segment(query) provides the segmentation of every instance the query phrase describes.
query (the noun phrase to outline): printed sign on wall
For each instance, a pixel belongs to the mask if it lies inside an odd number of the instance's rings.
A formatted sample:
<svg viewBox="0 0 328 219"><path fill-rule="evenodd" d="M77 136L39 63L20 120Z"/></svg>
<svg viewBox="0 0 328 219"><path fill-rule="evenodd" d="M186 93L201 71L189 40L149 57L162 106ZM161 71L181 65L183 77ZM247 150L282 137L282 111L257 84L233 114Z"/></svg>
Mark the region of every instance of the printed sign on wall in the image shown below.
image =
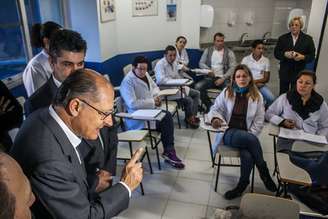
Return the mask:
<svg viewBox="0 0 328 219"><path fill-rule="evenodd" d="M158 4L157 0L133 0L132 3L132 16L157 16L158 14Z"/></svg>

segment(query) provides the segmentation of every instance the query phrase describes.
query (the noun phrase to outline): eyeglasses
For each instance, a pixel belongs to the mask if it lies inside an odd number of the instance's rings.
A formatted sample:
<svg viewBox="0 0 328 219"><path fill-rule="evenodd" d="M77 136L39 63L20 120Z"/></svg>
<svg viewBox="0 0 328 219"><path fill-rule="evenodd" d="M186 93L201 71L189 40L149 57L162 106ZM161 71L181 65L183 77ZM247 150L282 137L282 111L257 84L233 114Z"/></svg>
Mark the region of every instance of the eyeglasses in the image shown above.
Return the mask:
<svg viewBox="0 0 328 219"><path fill-rule="evenodd" d="M96 108L90 104L86 101L82 99L78 98L80 101L84 103L88 106L95 110L101 117L100 119L103 120L105 120L108 116L113 115L116 111L117 110L113 109L107 112L104 112Z"/></svg>

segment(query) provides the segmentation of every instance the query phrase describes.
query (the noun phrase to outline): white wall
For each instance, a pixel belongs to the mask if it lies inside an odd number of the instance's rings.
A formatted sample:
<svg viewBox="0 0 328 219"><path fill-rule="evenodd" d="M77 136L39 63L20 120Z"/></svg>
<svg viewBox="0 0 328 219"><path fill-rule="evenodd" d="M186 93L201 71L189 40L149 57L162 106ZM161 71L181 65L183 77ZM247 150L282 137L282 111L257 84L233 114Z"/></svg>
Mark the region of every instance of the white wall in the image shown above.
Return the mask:
<svg viewBox="0 0 328 219"><path fill-rule="evenodd" d="M317 71L317 86L316 88L319 93L324 96L325 100L328 101L328 91L327 86L328 76L327 72L328 66L327 56L328 52L328 23L327 21L326 25L323 39L319 58L316 73Z"/></svg>
<svg viewBox="0 0 328 219"><path fill-rule="evenodd" d="M267 32L271 32L273 20L273 14L274 0L202 0L202 4L208 4L213 6L214 10L214 20L213 27L208 29L201 29L200 43L204 43L213 42L213 36L216 32L220 32L224 33L227 41L238 41L242 33L248 33L249 37L246 39L251 39L262 38L263 34ZM255 16L254 23L253 25L249 26L245 24L245 17L248 12L253 12ZM231 27L227 23L228 18L231 11L237 14L236 25Z"/></svg>
<svg viewBox="0 0 328 219"><path fill-rule="evenodd" d="M325 12L327 1L328 0L312 0L311 12L309 16L309 19L307 33L312 36L315 43L316 49L318 46L318 44L322 26L323 22L323 17Z"/></svg>
<svg viewBox="0 0 328 219"><path fill-rule="evenodd" d="M68 6L69 7L70 23L71 27L70 28L80 33L87 42L88 50L87 49L86 60L91 61L97 62L101 61L100 46L99 38L98 23L98 14L96 1L86 0L70 0Z"/></svg>

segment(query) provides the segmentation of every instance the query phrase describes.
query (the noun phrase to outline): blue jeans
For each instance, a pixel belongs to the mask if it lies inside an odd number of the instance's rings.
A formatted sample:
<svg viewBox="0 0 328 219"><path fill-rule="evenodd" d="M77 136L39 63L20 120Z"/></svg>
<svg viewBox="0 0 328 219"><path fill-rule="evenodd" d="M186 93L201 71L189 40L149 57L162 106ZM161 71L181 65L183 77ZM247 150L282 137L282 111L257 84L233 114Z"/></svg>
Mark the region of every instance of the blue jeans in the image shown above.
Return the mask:
<svg viewBox="0 0 328 219"><path fill-rule="evenodd" d="M240 177L239 182L245 182L249 183L249 177L251 173L253 167L255 162L257 167L265 165L265 162L263 158L263 154L260 142L256 136L244 130L232 128L226 131L223 137L223 141L225 145L240 149L240 158L241 162Z"/></svg>
<svg viewBox="0 0 328 219"><path fill-rule="evenodd" d="M263 86L260 88L259 87L260 92L262 95L264 99L265 103L265 107L267 108L272 104L275 99L275 97L268 87L265 85Z"/></svg>
<svg viewBox="0 0 328 219"><path fill-rule="evenodd" d="M194 89L190 88L189 95L181 99L181 101L184 107L185 111L185 118L189 118L191 116L196 116L198 111L198 107L200 103L200 92Z"/></svg>

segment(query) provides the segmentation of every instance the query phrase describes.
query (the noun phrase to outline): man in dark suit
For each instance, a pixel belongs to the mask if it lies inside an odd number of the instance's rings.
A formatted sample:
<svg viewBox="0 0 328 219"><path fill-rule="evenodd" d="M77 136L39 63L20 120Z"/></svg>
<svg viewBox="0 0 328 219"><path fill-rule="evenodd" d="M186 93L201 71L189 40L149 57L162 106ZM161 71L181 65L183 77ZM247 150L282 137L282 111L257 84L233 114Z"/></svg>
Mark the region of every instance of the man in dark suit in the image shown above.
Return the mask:
<svg viewBox="0 0 328 219"><path fill-rule="evenodd" d="M314 43L312 37L306 34L301 31L304 25L303 21L301 17L295 17L289 22L290 33L287 33L279 37L277 44L274 50L274 54L277 59L280 60L279 79L280 77L280 94L286 93L286 92L295 87L296 81L296 77L301 70L304 70L306 64L314 60L315 56L315 48Z"/></svg>
<svg viewBox="0 0 328 219"><path fill-rule="evenodd" d="M79 33L69 30L60 30L54 34L50 40L49 51L49 59L51 66L53 69L52 77L29 98L25 103L25 108L26 116L29 116L33 111L50 105L61 83L73 72L84 67L84 62L87 46L86 42ZM110 127L106 126L102 129L98 139L94 140L83 141L83 146L81 146L81 154L85 162L88 176L88 182L90 185L90 193L102 191L111 185L112 175L115 175L116 169L117 141L117 128L115 124Z"/></svg>
<svg viewBox="0 0 328 219"><path fill-rule="evenodd" d="M89 188L86 178L84 163L79 150L81 138L92 140L97 139L101 128L112 123L112 119L114 100L114 91L112 86L99 74L91 70L81 69L71 74L60 86L52 105L38 110L27 118L16 137L11 154L23 168L24 172L29 178L34 192L37 198L36 205L48 212L52 218L69 219L76 218L80 219L109 218L114 216L128 207L129 199L132 190L136 189L141 182L143 173L141 163L137 162L141 155L138 151L124 168L121 181L102 192L96 197L90 197L88 192ZM39 212L34 212L36 218L47 218Z"/></svg>

